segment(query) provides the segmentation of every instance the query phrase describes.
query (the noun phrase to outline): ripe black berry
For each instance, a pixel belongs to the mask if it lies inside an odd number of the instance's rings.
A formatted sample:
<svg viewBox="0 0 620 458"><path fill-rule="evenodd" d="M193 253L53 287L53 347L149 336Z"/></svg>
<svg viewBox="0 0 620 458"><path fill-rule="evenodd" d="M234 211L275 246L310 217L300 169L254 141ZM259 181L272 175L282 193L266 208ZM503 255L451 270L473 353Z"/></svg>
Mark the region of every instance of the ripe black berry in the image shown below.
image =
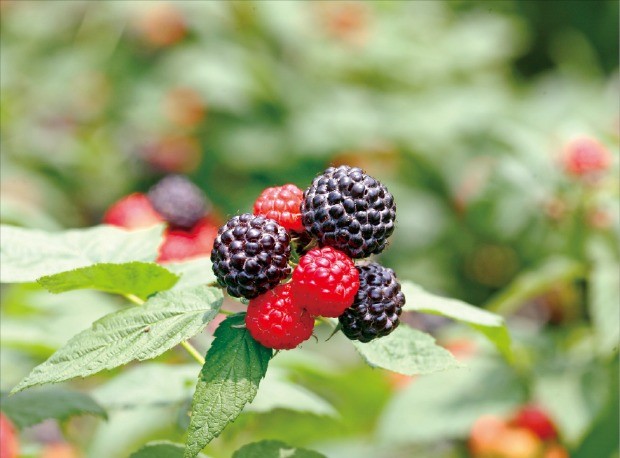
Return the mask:
<svg viewBox="0 0 620 458"><path fill-rule="evenodd" d="M228 293L232 296L252 299L275 287L292 272L288 263L290 252L290 236L284 228L271 219L246 213L232 218L223 226L219 230L212 250L211 257L214 272L220 285L227 288Z"/></svg>
<svg viewBox="0 0 620 458"><path fill-rule="evenodd" d="M392 269L387 268L373 262L368 265L356 267L359 272L360 285L352 306L345 310L339 319L343 333L351 340L358 340L362 342L368 342L376 338L388 335L400 324L399 317L402 312L402 308L405 303L405 298L400 286Z"/></svg>
<svg viewBox="0 0 620 458"><path fill-rule="evenodd" d="M331 167L315 178L312 184L304 193L302 204L302 221L307 231L319 239L319 244L331 246L344 252L352 258L362 258L379 253L386 247L387 239L393 232L396 213L396 209L393 197L384 185L366 174L360 169L347 166L341 166L337 168Z"/></svg>
<svg viewBox="0 0 620 458"><path fill-rule="evenodd" d="M199 220L205 215L208 209L208 203L203 191L182 175L170 175L165 177L150 189L148 193L148 197L156 211L167 221L172 225L177 227L189 229Z"/></svg>

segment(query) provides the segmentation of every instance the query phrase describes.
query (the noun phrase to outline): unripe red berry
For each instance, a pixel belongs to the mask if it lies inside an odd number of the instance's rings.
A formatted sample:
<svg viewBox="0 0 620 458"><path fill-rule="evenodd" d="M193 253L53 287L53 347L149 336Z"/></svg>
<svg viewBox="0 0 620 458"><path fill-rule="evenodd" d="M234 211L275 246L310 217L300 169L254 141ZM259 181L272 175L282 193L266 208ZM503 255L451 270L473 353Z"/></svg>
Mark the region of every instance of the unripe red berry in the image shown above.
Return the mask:
<svg viewBox="0 0 620 458"><path fill-rule="evenodd" d="M168 227L164 233L164 240L159 249L159 255L156 261L161 263L175 261L180 261L202 256L207 256L211 253L218 230L218 226L212 223L208 217L200 220L189 230L178 228Z"/></svg>
<svg viewBox="0 0 620 458"><path fill-rule="evenodd" d="M300 209L303 196L303 191L291 183L278 187L271 187L264 190L257 199L254 204L253 214L257 215L261 215L274 220L286 229L292 231L300 233L304 231L304 227L301 221L301 213Z"/></svg>
<svg viewBox="0 0 620 458"><path fill-rule="evenodd" d="M314 325L314 319L307 311L296 304L291 293L291 284L287 283L279 286L253 299L249 303L245 320L247 328L254 339L266 347L276 349L290 349L294 348L311 337Z"/></svg>
<svg viewBox="0 0 620 458"><path fill-rule="evenodd" d="M156 212L147 196L141 193L133 193L119 200L109 207L103 218L103 223L122 227L128 229L135 229L147 227L163 222L163 218Z"/></svg>
<svg viewBox="0 0 620 458"><path fill-rule="evenodd" d="M298 266L294 270L292 283L293 293L297 302L314 316L338 317L352 304L359 287L359 274L352 260L344 253L331 247L313 248L300 258Z"/></svg>

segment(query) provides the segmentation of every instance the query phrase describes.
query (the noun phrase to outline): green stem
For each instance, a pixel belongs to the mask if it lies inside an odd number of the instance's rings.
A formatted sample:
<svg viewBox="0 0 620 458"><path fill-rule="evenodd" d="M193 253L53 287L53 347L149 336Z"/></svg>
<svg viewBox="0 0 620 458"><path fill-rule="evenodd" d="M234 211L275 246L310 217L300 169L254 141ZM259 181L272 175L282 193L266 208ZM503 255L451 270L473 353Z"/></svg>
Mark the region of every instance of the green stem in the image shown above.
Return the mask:
<svg viewBox="0 0 620 458"><path fill-rule="evenodd" d="M180 343L185 349L199 364L203 365L205 364L205 360L193 345L187 341L184 341Z"/></svg>
<svg viewBox="0 0 620 458"><path fill-rule="evenodd" d="M187 341L182 341L181 345L196 361L202 365L205 365L205 360L193 345ZM137 305L142 305L146 302L134 294L128 293L123 295L131 302Z"/></svg>
<svg viewBox="0 0 620 458"><path fill-rule="evenodd" d="M136 295L129 293L124 294L124 296L131 302L137 305L142 305L146 302L143 300Z"/></svg>

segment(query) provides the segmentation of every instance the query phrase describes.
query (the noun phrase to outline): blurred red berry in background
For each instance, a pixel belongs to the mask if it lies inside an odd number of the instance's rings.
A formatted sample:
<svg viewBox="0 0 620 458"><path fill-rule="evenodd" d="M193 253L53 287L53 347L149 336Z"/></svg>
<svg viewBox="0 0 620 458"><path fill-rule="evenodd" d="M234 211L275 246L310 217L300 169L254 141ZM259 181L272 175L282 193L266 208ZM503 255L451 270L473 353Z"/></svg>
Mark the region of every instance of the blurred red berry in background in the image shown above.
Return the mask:
<svg viewBox="0 0 620 458"><path fill-rule="evenodd" d="M145 2L143 6L140 10L136 19L135 28L140 37L144 41L151 46L157 48L166 47L174 44L183 39L187 32L185 20L183 16L176 6L169 2Z"/></svg>
<svg viewBox="0 0 620 458"><path fill-rule="evenodd" d="M579 177L591 175L605 170L610 166L611 160L611 156L608 150L599 141L586 137L573 140L567 144L562 158L565 171L570 175Z"/></svg>
<svg viewBox="0 0 620 458"><path fill-rule="evenodd" d="M19 453L19 445L14 426L8 418L4 414L0 413L0 458L17 458Z"/></svg>
<svg viewBox="0 0 620 458"><path fill-rule="evenodd" d="M103 223L122 227L128 229L135 229L148 227L163 222L163 218L155 211L147 196L142 193L133 193L121 199L108 208L103 218Z"/></svg>
<svg viewBox="0 0 620 458"><path fill-rule="evenodd" d="M511 424L515 426L527 429L544 441L555 439L557 438L557 431L554 424L546 413L541 408L534 405L525 405L514 416Z"/></svg>
<svg viewBox="0 0 620 458"><path fill-rule="evenodd" d="M202 100L201 96L196 90L185 87L178 87L170 90L166 95L164 101L164 112L168 119L174 124L180 127L188 128L192 128L199 124L204 120L206 112L206 107Z"/></svg>
<svg viewBox="0 0 620 458"><path fill-rule="evenodd" d="M180 261L202 256L206 256L210 255L219 227L207 217L202 219L189 230L168 227L164 234L164 241L160 247L157 262L163 262Z"/></svg>
<svg viewBox="0 0 620 458"><path fill-rule="evenodd" d="M83 456L78 449L74 446L68 443L62 442L56 442L58 443L49 444L45 446L41 454L40 458L80 458Z"/></svg>

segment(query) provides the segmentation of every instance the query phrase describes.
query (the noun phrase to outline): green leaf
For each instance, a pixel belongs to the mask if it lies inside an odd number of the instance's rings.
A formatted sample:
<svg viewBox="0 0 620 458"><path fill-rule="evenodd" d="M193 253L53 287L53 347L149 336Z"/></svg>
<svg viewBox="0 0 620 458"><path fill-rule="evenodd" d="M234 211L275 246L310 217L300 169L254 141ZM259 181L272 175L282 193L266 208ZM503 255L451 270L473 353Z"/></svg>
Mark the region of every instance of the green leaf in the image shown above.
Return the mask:
<svg viewBox="0 0 620 458"><path fill-rule="evenodd" d="M411 328L405 325L401 325L389 335L366 343L354 342L355 347L369 365L408 375L427 374L460 366L450 352L435 344L435 339L430 335Z"/></svg>
<svg viewBox="0 0 620 458"><path fill-rule="evenodd" d="M620 266L614 255L601 243L593 242L589 248L590 254L593 260L593 267L590 278L589 298L588 302L596 337L601 353L606 354L617 350L620 337L620 320L611 318L620 316L620 278L618 274Z"/></svg>
<svg viewBox="0 0 620 458"><path fill-rule="evenodd" d="M606 457L617 456L620 449L620 445L618 441L618 431L620 427L619 397L618 368L618 361L615 357L611 368L609 380L606 384L608 395L602 411L597 417L589 426L589 431L579 446L571 456L575 458Z"/></svg>
<svg viewBox="0 0 620 458"><path fill-rule="evenodd" d="M41 277L101 263L122 263L134 261L152 262L156 259L163 226L155 226L149 229L130 231L110 226L98 226L86 229L76 229L59 232L48 232L3 225L0 228L0 282L6 283L25 282L32 282Z"/></svg>
<svg viewBox="0 0 620 458"><path fill-rule="evenodd" d="M142 306L129 308L107 315L93 323L92 327L75 336L63 347L55 353L45 362L37 367L13 389L15 393L31 386L49 383L55 383L78 377L85 377L107 369L111 369L128 363L133 360L145 360L154 358L198 333L216 316L223 301L220 289L203 286L185 290L162 292L151 298Z"/></svg>
<svg viewBox="0 0 620 458"><path fill-rule="evenodd" d="M232 458L313 458L327 458L323 454L313 451L305 449L293 447L283 442L274 440L265 440L263 441L246 444L234 453Z"/></svg>
<svg viewBox="0 0 620 458"><path fill-rule="evenodd" d="M272 351L255 341L245 327L245 314L238 314L229 317L220 324L214 334L215 338L206 356L206 362L201 371L194 395L185 458L193 458L213 439L223 431L227 424L236 419L247 403L252 401L256 395L260 381L265 376Z"/></svg>
<svg viewBox="0 0 620 458"><path fill-rule="evenodd" d="M88 395L83 393L61 389L53 389L51 390L35 390L11 396L2 396L2 410L13 422L20 429L34 425L51 418L60 420L64 420L72 416L84 414L92 414L107 419L107 412Z"/></svg>
<svg viewBox="0 0 620 458"><path fill-rule="evenodd" d="M107 314L119 310L118 301L112 296L95 291L79 290L68 292L61 296L50 294L38 285L30 283L20 283L4 288L2 298L2 316L0 320L0 344L4 347L18 348L22 351L26 351L40 359L45 359L65 344L70 337L83 330L86 323L91 323ZM19 378L10 382L7 374L3 374L3 380L11 386L18 382ZM79 305L88 304L87 308Z"/></svg>
<svg viewBox="0 0 620 458"><path fill-rule="evenodd" d="M554 368L543 374L533 381L533 390L535 397L551 416L565 441L570 446L577 445L586 433L599 413L606 407L607 390L610 384L610 377L606 376L606 370L600 363L581 366L578 362L573 360L566 368ZM617 378L617 372L612 376Z"/></svg>
<svg viewBox="0 0 620 458"><path fill-rule="evenodd" d="M476 419L485 414L506 415L525 400L525 392L510 367L490 359L475 359L469 361L466 368L455 371L449 371L418 378L403 391L395 395L385 409L378 426L378 434L381 441L399 444L434 441L466 437Z"/></svg>
<svg viewBox="0 0 620 458"><path fill-rule="evenodd" d="M555 257L546 261L536 268L519 274L511 283L498 294L492 298L485 308L496 313L506 316L517 311L520 306L529 300L545 292L558 283L562 282L571 281L578 278L582 278L585 274L584 266L571 259Z"/></svg>
<svg viewBox="0 0 620 458"><path fill-rule="evenodd" d="M180 289L198 285L209 284L217 281L212 269L212 263L208 257L201 257L180 263L166 263L164 267L170 271L180 276L179 280L176 284L173 289Z"/></svg>
<svg viewBox="0 0 620 458"><path fill-rule="evenodd" d="M127 369L93 390L91 395L108 410L119 410L132 409L140 407L153 407L176 404L180 405L192 396L198 370L195 362L187 364L167 364L151 362L146 362ZM150 382L145 384L145 379Z"/></svg>
<svg viewBox="0 0 620 458"><path fill-rule="evenodd" d="M158 264L142 262L132 262L121 264L101 263L40 278L37 282L54 294L77 289L92 289L119 294L133 294L143 299L157 292L167 290L174 286L179 277Z"/></svg>
<svg viewBox="0 0 620 458"><path fill-rule="evenodd" d="M185 447L184 445L166 441L155 441L147 444L137 451L131 454L129 458L183 458ZM200 458L206 458L206 455L200 454L196 455Z"/></svg>
<svg viewBox="0 0 620 458"><path fill-rule="evenodd" d="M89 435L87 457L127 457L136 450L137 446L148 442L156 438L161 438L164 431L175 431L178 412L178 406L174 405L139 407L133 409L108 411L110 418L109 422L101 422L90 437Z"/></svg>
<svg viewBox="0 0 620 458"><path fill-rule="evenodd" d="M285 379L286 371L277 368L271 367L265 378L261 383L261 388L252 402L245 408L244 412L267 412L276 409L283 409L311 413L317 415L337 416L338 415L333 406L323 398L302 386Z"/></svg>
<svg viewBox="0 0 620 458"><path fill-rule="evenodd" d="M512 354L510 337L503 317L455 299L446 298L429 293L414 283L406 281L402 283L402 290L407 300L404 310L439 315L460 321L470 326L485 335L509 361L512 361Z"/></svg>

